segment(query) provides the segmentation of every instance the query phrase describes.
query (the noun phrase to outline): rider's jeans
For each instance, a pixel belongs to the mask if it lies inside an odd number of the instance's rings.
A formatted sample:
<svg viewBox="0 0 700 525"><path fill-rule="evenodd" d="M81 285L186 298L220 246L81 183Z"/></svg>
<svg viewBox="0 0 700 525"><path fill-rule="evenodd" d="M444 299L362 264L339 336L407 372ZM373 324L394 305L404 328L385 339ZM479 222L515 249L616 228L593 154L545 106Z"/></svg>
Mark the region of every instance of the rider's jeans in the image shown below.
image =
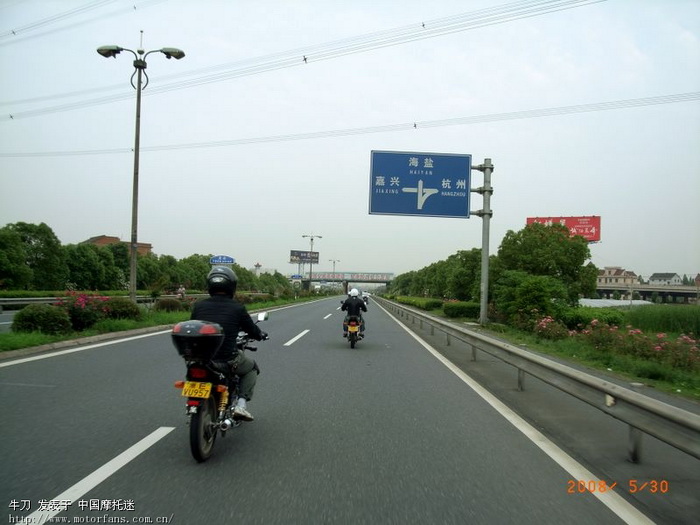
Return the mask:
<svg viewBox="0 0 700 525"><path fill-rule="evenodd" d="M256 366L255 361L247 356L243 352L239 352L230 364L234 367L234 373L240 377L239 390L239 395L249 401L252 399L254 388L257 380L258 370Z"/></svg>

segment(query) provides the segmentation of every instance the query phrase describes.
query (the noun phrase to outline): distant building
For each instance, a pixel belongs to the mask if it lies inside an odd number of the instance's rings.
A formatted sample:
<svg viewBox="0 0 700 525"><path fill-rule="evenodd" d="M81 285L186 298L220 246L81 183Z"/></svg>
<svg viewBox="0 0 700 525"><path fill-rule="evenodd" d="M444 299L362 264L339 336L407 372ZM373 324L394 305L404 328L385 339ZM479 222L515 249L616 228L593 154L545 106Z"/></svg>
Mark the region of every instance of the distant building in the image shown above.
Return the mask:
<svg viewBox="0 0 700 525"><path fill-rule="evenodd" d="M598 271L597 283L599 286L608 284L627 285L634 285L639 283L639 278L634 272L626 270L620 267L606 267Z"/></svg>
<svg viewBox="0 0 700 525"><path fill-rule="evenodd" d="M665 285L678 286L683 284L682 279L678 274L674 273L655 273L650 276L649 281L649 285Z"/></svg>
<svg viewBox="0 0 700 525"><path fill-rule="evenodd" d="M695 286L700 288L700 274L697 274L694 280L694 282Z"/></svg>
<svg viewBox="0 0 700 525"><path fill-rule="evenodd" d="M94 237L82 242L100 246L105 246L113 244L117 244L121 243L126 244L128 248L130 243L122 241L117 237L111 236L102 235ZM142 256L152 253L152 245L149 243L142 243L138 242L137 245L137 253Z"/></svg>

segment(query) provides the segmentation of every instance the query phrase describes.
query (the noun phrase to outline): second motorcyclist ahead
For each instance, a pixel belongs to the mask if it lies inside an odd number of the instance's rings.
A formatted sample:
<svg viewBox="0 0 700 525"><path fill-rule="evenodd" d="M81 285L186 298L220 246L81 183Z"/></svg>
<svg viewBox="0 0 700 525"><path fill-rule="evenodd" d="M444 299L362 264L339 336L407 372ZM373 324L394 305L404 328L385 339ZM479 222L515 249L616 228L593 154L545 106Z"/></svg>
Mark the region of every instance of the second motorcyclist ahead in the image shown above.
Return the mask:
<svg viewBox="0 0 700 525"><path fill-rule="evenodd" d="M367 307L363 299L359 297L359 291L354 287L350 292L349 296L341 306L341 310L346 312L343 324L343 337L347 337L348 333L348 328L347 324L349 317L354 316L358 317L360 320L360 337L364 337L365 326L365 322L362 316L362 311L367 312Z"/></svg>

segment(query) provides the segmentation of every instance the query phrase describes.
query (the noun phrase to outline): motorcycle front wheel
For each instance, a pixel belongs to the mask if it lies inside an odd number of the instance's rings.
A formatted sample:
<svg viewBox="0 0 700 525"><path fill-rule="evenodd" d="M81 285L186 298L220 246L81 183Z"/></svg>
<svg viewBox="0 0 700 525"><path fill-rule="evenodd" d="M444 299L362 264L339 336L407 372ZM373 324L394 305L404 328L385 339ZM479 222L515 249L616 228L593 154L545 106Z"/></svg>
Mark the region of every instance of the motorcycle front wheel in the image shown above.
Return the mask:
<svg viewBox="0 0 700 525"><path fill-rule="evenodd" d="M216 408L214 396L211 396L203 401L197 412L191 415L190 428L190 446L193 457L199 462L205 462L211 455L217 434L216 421Z"/></svg>

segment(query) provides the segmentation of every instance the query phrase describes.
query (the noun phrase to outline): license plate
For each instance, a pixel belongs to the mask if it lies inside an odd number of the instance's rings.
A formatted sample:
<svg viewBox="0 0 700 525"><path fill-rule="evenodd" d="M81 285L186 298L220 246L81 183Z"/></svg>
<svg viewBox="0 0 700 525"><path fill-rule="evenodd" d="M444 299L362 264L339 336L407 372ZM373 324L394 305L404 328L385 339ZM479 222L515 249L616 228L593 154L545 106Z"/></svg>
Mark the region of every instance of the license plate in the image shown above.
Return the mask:
<svg viewBox="0 0 700 525"><path fill-rule="evenodd" d="M349 325L348 330L353 332L357 332L359 329L359 327L355 325Z"/></svg>
<svg viewBox="0 0 700 525"><path fill-rule="evenodd" d="M182 392L182 396L186 397L203 398L209 398L211 394L212 383L200 382L186 381L183 387Z"/></svg>

